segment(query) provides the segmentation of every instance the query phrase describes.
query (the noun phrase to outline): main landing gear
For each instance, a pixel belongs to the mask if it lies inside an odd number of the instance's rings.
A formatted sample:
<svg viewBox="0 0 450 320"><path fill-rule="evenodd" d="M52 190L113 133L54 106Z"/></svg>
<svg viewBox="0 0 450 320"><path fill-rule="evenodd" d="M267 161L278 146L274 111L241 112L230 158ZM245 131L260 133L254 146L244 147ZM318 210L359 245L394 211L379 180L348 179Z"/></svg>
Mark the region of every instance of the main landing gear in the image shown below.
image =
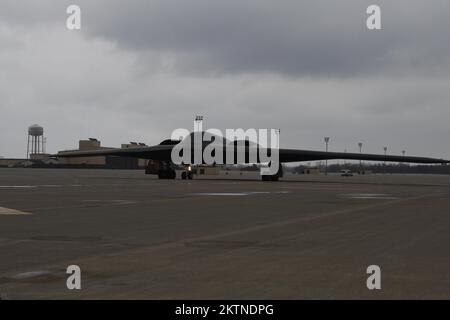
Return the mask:
<svg viewBox="0 0 450 320"><path fill-rule="evenodd" d="M158 171L158 178L161 179L174 179L176 178L176 174L175 170L171 169L169 170L162 170Z"/></svg>
<svg viewBox="0 0 450 320"><path fill-rule="evenodd" d="M181 176L182 180L192 180L193 178L193 173L192 168L193 167L189 166L184 169L186 170L182 172Z"/></svg>
<svg viewBox="0 0 450 320"><path fill-rule="evenodd" d="M157 175L159 179L175 179L176 177L176 173L171 163L166 161L157 161L149 160L146 167L145 173L148 174L155 174Z"/></svg>
<svg viewBox="0 0 450 320"><path fill-rule="evenodd" d="M283 172L281 164L280 163L279 169L277 173L272 175L262 175L262 181L279 181L279 178L283 176Z"/></svg>

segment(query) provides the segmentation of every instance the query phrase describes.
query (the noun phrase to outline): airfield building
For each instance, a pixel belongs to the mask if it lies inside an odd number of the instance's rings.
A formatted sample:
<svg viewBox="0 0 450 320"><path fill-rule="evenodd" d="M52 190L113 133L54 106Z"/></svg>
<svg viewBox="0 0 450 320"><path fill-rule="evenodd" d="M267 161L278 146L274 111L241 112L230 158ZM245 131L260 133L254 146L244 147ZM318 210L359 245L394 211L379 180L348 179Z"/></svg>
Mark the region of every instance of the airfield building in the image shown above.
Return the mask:
<svg viewBox="0 0 450 320"><path fill-rule="evenodd" d="M86 157L64 158L59 158L58 161L60 166L69 167L101 168L110 169L138 169L145 168L146 160L128 157L104 156L100 156L96 157ZM104 149L109 149L106 147L102 147L100 141L94 138L90 138L87 140L79 140L79 148L75 150L71 150L59 151L62 153L72 151L82 151ZM122 144L121 148L135 148L140 146L143 147L147 145L140 143L131 142L128 144Z"/></svg>

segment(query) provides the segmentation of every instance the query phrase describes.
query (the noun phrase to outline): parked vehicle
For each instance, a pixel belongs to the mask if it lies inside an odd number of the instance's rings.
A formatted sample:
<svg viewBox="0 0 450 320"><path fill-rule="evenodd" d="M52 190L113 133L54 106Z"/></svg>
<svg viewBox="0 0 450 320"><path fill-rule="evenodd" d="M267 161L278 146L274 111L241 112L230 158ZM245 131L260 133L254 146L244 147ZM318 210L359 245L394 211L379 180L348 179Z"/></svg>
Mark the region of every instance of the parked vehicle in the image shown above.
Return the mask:
<svg viewBox="0 0 450 320"><path fill-rule="evenodd" d="M341 175L342 176L346 177L350 177L354 175L353 174L352 171L347 169L344 169L340 171Z"/></svg>

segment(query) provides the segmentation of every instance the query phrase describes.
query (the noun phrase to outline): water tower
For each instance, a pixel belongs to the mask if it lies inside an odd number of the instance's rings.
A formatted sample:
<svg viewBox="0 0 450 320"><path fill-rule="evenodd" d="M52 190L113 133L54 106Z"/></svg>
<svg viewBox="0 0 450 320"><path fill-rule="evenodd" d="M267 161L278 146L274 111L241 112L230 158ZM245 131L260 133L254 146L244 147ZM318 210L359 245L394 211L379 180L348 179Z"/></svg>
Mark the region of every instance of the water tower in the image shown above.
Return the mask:
<svg viewBox="0 0 450 320"><path fill-rule="evenodd" d="M29 159L31 155L41 154L45 153L45 144L44 131L43 127L40 126L36 124L32 125L28 128L28 136L27 155L27 159Z"/></svg>

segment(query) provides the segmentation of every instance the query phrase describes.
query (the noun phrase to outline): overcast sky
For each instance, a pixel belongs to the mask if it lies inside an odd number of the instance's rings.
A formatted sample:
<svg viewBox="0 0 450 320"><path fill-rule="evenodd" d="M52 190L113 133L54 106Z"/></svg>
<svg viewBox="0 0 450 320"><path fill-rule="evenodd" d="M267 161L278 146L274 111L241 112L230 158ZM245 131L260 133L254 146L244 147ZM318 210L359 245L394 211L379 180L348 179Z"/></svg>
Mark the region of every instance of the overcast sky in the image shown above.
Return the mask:
<svg viewBox="0 0 450 320"><path fill-rule="evenodd" d="M324 149L323 136L331 136L330 151L357 151L360 140L366 152L383 153L383 146L388 146L390 153L399 154L406 149L407 154L450 158L450 0L353 0L349 1L233 0L155 0L148 1L90 0L0 0L0 157L24 157L26 153L27 127L36 122L44 127L49 153L76 147L79 139L96 137L106 146L115 146L132 141L156 144L165 139L177 128L193 128L194 114L204 115L204 126L215 128L281 128L281 147ZM371 4L381 5L383 30L369 31L366 27L366 9ZM66 30L66 9L69 4L78 4L82 11L82 28L78 31Z"/></svg>

